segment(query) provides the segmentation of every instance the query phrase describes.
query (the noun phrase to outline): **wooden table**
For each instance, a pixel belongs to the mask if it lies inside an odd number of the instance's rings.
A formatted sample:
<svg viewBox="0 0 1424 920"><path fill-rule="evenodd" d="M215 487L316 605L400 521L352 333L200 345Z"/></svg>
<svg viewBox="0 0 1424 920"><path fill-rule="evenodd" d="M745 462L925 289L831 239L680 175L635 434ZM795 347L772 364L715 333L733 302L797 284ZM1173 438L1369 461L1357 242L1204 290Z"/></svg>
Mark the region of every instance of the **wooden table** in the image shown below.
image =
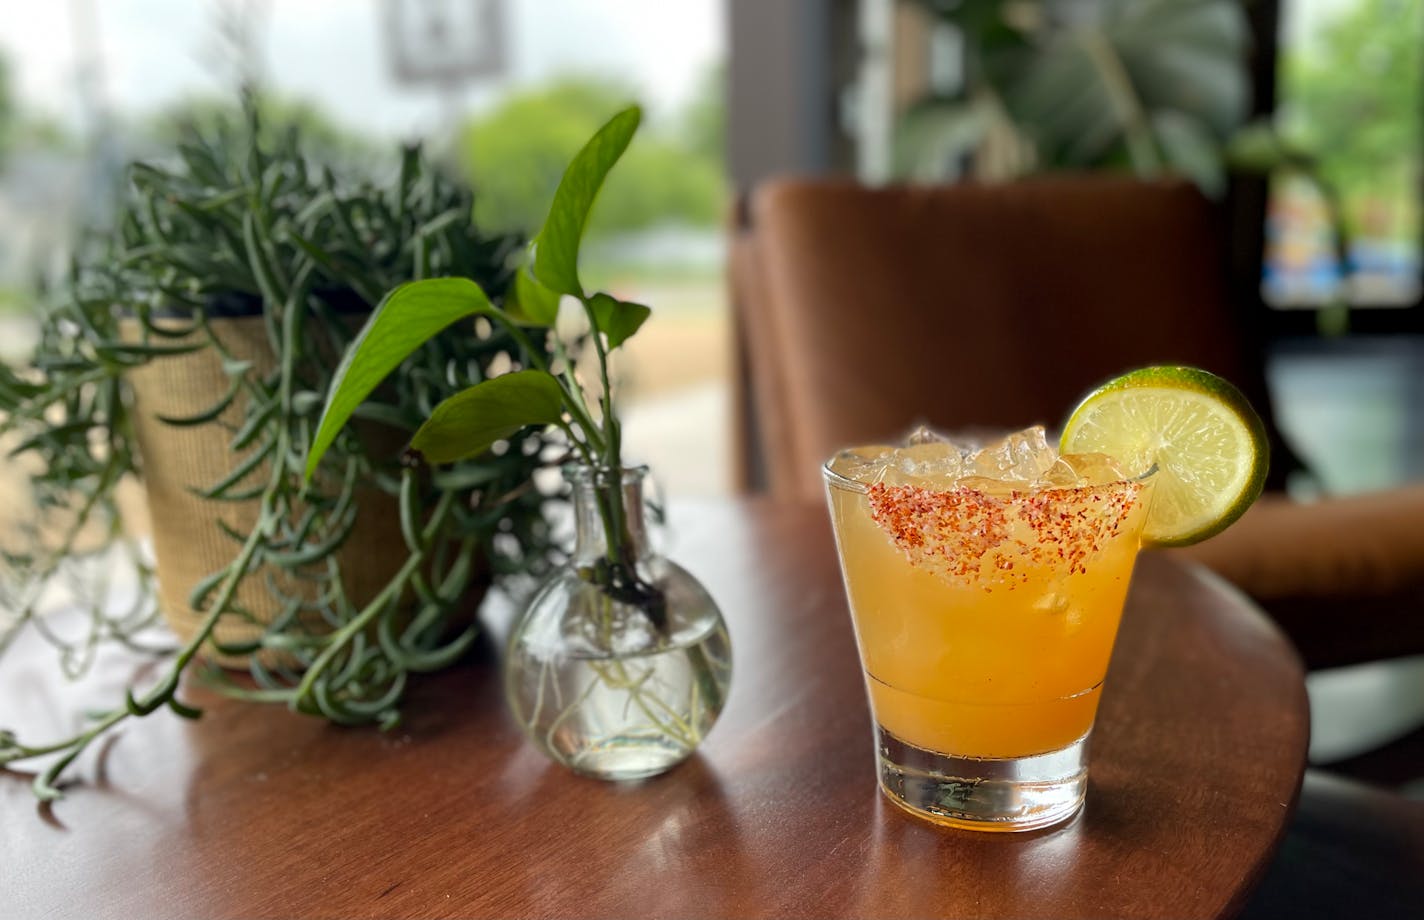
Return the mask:
<svg viewBox="0 0 1424 920"><path fill-rule="evenodd" d="M1233 914L1268 863L1292 808L1305 762L1307 711L1301 668L1280 634L1231 589L1203 572L1148 554L1139 566L1095 734L1090 790L1084 813L1065 827L1026 835L982 835L923 824L884 802L876 790L867 707L824 509L749 504L682 507L672 553L708 584L729 618L737 658L729 706L699 756L667 775L640 785L612 786L566 773L525 744L501 705L496 665L488 658L422 682L409 698L407 725L393 734L336 728L277 709L198 697L211 707L197 724L159 714L131 726L53 810L34 805L24 777L0 774L0 913L5 916L99 918L458 916L701 916L1214 917ZM0 725L53 729L67 708L108 702L128 670L116 662L86 687L64 690L48 679L52 662L24 653L0 664Z"/></svg>

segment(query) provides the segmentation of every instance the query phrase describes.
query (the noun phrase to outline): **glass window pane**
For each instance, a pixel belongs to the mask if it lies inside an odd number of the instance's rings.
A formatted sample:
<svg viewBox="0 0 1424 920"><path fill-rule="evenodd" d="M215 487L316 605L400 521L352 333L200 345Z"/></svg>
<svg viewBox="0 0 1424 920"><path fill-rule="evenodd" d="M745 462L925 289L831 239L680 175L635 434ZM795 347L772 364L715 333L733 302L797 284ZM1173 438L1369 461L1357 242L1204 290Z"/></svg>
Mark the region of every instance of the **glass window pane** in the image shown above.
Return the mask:
<svg viewBox="0 0 1424 920"><path fill-rule="evenodd" d="M605 119L633 99L643 103L646 115L637 139L605 186L586 236L582 272L585 285L654 306L656 317L617 355L630 455L649 461L678 494L725 491L728 476L722 447L728 358L721 230L728 203L722 151L727 0L350 0L298 3L263 0L125 0L41 4L0 27L0 333L0 357L22 336L8 334L7 315L33 305L32 278L43 270L57 276L75 226L102 222L132 159L171 159L179 118L210 130L219 118L236 117L238 77L255 76L271 105L264 118L301 127L308 152L344 175L391 174L402 141L423 139L430 154L475 188L475 219L484 230L536 231L569 158Z"/></svg>
<svg viewBox="0 0 1424 920"><path fill-rule="evenodd" d="M1317 158L1320 174L1338 195L1340 214L1350 242L1345 272L1336 256L1328 209L1317 187L1297 175L1278 175L1272 183L1263 289L1268 302L1277 307L1316 307L1342 292L1352 304L1367 306L1408 306L1417 302L1420 292L1421 106L1424 100L1424 0L1284 0L1277 121L1287 141Z"/></svg>

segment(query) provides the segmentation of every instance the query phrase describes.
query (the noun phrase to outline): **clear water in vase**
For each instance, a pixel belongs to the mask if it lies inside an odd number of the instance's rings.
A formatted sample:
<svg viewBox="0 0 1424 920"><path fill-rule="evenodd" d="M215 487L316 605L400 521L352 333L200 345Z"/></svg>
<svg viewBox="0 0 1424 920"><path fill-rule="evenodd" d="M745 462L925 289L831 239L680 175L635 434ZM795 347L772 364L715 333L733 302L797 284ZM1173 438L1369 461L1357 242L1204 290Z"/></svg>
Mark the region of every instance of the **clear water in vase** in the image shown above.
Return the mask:
<svg viewBox="0 0 1424 920"><path fill-rule="evenodd" d="M629 524L625 538L637 585L635 590L610 589L603 561L609 558L604 528L594 498L599 478L581 466L565 472L573 484L578 540L570 565L550 578L533 597L512 630L505 661L505 690L511 711L532 742L554 760L579 773L613 781L639 779L665 772L697 750L723 708L731 678L731 644L723 618L708 592L689 572L648 550L642 525L641 484L644 470L623 470L622 488Z"/></svg>
<svg viewBox="0 0 1424 920"><path fill-rule="evenodd" d="M625 656L582 649L547 661L522 653L508 663L507 684L516 715L534 742L555 760L578 772L609 779L637 779L661 773L688 757L700 744L721 711L730 679L730 643L720 621L698 637Z"/></svg>

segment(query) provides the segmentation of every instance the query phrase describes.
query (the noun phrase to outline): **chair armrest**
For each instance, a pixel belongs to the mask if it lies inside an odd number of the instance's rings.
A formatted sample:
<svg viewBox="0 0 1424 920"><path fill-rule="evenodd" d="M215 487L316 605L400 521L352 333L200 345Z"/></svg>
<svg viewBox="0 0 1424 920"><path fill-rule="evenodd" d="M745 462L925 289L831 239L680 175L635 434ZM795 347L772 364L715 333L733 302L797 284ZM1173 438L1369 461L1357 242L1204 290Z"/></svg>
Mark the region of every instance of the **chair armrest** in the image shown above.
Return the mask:
<svg viewBox="0 0 1424 920"><path fill-rule="evenodd" d="M1275 493L1264 497L1227 531L1198 545L1167 551L1203 563L1245 592L1276 620L1297 646L1308 667L1327 667L1424 652L1424 483L1369 494L1301 503Z"/></svg>

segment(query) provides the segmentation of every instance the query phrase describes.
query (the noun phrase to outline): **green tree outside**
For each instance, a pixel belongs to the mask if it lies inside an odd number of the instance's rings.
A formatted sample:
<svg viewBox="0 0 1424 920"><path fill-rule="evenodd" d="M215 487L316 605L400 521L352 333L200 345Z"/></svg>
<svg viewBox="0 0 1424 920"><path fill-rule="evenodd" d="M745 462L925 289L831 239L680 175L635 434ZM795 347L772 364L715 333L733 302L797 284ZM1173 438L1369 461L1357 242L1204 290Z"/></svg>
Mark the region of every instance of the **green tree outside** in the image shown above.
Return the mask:
<svg viewBox="0 0 1424 920"><path fill-rule="evenodd" d="M391 153L386 148L394 145L384 144L341 125L315 104L299 99L279 96L269 92L259 92L257 109L263 143L270 147L286 134L295 130L307 152L323 160L363 160ZM191 96L173 103L141 125L140 133L167 149L195 136L212 137L222 133L241 134L246 130L241 101L236 93L219 95Z"/></svg>
<svg viewBox="0 0 1424 920"><path fill-rule="evenodd" d="M25 108L15 99L12 77L12 67L8 59L0 54L0 169L2 169L8 157L23 148L52 151L74 149L77 142L54 117Z"/></svg>
<svg viewBox="0 0 1424 920"><path fill-rule="evenodd" d="M16 120L15 107L11 88L10 67L7 59L0 55L0 165L2 165L13 141L14 124Z"/></svg>
<svg viewBox="0 0 1424 920"><path fill-rule="evenodd" d="M680 114L679 136L687 149L716 163L721 163L725 155L726 141L726 108L724 96L724 88L726 84L726 66L719 64L704 73L694 97Z"/></svg>
<svg viewBox="0 0 1424 920"><path fill-rule="evenodd" d="M1302 47L1289 49L1285 57L1282 115L1287 136L1318 155L1324 175L1342 192L1349 229L1358 236L1418 239L1421 141L1424 110L1424 0L1360 0L1320 26Z"/></svg>
<svg viewBox="0 0 1424 920"><path fill-rule="evenodd" d="M540 224L569 158L596 128L637 93L615 82L593 78L565 78L548 85L514 93L463 128L457 145L459 165L476 190L475 217L483 226L528 231ZM629 150L603 189L588 230L590 239L641 230L666 222L715 227L723 213L725 195L720 156L707 139L716 126L717 86L708 84L713 100L696 99L676 131L655 123ZM684 128L694 122L701 130L692 133Z"/></svg>

